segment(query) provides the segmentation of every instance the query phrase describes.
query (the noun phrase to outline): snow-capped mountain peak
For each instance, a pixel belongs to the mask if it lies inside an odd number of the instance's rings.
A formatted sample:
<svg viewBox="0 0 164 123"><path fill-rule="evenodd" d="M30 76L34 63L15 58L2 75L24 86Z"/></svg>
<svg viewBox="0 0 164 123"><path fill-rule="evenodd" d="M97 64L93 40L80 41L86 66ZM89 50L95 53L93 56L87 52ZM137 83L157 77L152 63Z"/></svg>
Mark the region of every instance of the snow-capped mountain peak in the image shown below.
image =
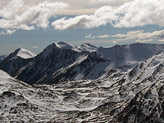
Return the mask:
<svg viewBox="0 0 164 123"><path fill-rule="evenodd" d="M84 51L94 52L98 50L98 47L92 45L88 43L85 43L78 47L79 50Z"/></svg>
<svg viewBox="0 0 164 123"><path fill-rule="evenodd" d="M51 48L55 48L66 49L73 49L75 47L66 42L61 41L61 42L51 44L51 45L48 46L49 49L49 47L50 46Z"/></svg>
<svg viewBox="0 0 164 123"><path fill-rule="evenodd" d="M72 50L75 48L73 46L65 42L61 42L57 43L53 43L46 47L42 53L43 53L43 56L47 56L52 53L53 53L57 50L62 50L67 49Z"/></svg>
<svg viewBox="0 0 164 123"><path fill-rule="evenodd" d="M32 53L32 52L22 48L19 48L15 50L15 55L25 59L32 58L36 56L36 54Z"/></svg>
<svg viewBox="0 0 164 123"><path fill-rule="evenodd" d="M60 48L69 49L73 49L74 46L73 46L66 42L60 41L62 42L57 43Z"/></svg>

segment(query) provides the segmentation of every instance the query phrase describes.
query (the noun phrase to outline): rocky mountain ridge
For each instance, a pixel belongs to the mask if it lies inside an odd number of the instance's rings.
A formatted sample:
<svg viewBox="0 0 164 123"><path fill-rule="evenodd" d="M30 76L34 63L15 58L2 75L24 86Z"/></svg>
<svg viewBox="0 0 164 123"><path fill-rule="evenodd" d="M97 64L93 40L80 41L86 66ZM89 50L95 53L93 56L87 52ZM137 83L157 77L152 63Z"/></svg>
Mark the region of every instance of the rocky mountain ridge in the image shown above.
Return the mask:
<svg viewBox="0 0 164 123"><path fill-rule="evenodd" d="M12 53L7 57L0 63L0 68L8 73L12 76L29 84L34 84L38 83L41 84L46 83L50 84L57 83L61 81L71 80L90 79L94 80L95 79L102 78L107 75L110 70L116 68L123 67L125 72L127 71L139 63L149 58L158 53L164 49L164 45L160 44L139 44L139 43L128 45L117 45L113 47L109 48L96 47L90 44L83 44L78 47L73 46L65 42L61 42L57 43L53 43L46 48L41 53L34 57L28 58L21 57L18 55L17 50L13 53Z"/></svg>

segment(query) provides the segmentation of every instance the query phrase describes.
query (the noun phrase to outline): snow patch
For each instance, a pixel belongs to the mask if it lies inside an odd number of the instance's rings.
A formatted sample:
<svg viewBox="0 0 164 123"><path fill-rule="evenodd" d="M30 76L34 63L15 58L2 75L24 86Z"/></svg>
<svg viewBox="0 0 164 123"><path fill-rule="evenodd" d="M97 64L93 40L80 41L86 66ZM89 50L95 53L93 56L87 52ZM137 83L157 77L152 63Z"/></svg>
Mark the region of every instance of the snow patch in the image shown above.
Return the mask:
<svg viewBox="0 0 164 123"><path fill-rule="evenodd" d="M32 53L32 52L22 48L19 48L18 51L17 56L18 56L25 59L32 58L36 56L36 54Z"/></svg>

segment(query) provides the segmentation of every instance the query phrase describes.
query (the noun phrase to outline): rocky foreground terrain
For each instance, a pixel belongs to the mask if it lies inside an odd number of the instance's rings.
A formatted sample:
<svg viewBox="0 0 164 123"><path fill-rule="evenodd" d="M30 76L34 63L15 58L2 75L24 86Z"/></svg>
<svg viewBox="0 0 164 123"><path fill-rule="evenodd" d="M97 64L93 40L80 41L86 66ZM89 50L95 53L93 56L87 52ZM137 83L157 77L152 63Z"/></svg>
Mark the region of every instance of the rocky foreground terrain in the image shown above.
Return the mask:
<svg viewBox="0 0 164 123"><path fill-rule="evenodd" d="M139 63L130 69L126 69L126 65L109 70L104 76L96 79L81 79L70 81L60 81L57 83L52 84L38 83L31 85L25 83L10 76L6 73L0 70L0 121L8 123L9 122L19 122L58 123L118 123L160 123L164 122L164 52L162 51L155 55L154 55L146 60Z"/></svg>

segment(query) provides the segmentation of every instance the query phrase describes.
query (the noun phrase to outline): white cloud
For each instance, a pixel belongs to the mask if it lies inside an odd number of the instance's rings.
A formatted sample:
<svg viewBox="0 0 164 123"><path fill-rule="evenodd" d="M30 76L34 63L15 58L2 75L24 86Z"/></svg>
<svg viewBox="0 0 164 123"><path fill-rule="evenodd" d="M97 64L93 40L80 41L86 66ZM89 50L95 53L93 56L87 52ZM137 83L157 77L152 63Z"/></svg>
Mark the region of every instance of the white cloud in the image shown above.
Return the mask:
<svg viewBox="0 0 164 123"><path fill-rule="evenodd" d="M140 40L136 40L136 42L142 43L151 42L154 40L152 39L138 39Z"/></svg>
<svg viewBox="0 0 164 123"><path fill-rule="evenodd" d="M68 8L70 9L66 9L59 12L60 15L72 15L89 14L93 14L95 10L105 5L110 5L114 7L117 7L121 5L126 2L130 1L132 0L88 0L90 1L86 0L22 0L22 1L24 4L23 9L20 11L24 11L28 8L36 6L40 3L42 3L46 1L51 3L55 2L59 2L59 1L64 3L68 3L70 7ZM0 0L0 9L1 9L7 6L8 3L12 1L10 0ZM14 4L12 5L16 5L18 4Z"/></svg>
<svg viewBox="0 0 164 123"><path fill-rule="evenodd" d="M0 10L0 18L1 16L0 23L0 28L11 29L17 29L30 30L36 28L34 27L39 27L44 28L48 27L49 21L48 19L51 17L55 16L59 10L61 10L69 6L65 3L59 2L49 2L45 1L40 3L35 6L26 6L23 0L12 0L12 1L8 3L8 5L1 9Z"/></svg>
<svg viewBox="0 0 164 123"><path fill-rule="evenodd" d="M161 26L164 26L163 20L164 18L164 1L162 0L134 0L134 1L127 3L126 3L117 9L116 9L115 13L118 14L122 14L120 15L119 15L117 20L115 25L113 26L120 27L130 27L141 26L151 24L157 24Z"/></svg>
<svg viewBox="0 0 164 123"><path fill-rule="evenodd" d="M93 39L91 40L95 39L95 41L97 41L96 39L104 39L100 41L102 42L104 41L107 42L113 42L115 44L119 42L124 42L133 41L142 43L155 41L164 42L164 30L162 30L151 32L144 32L144 30L138 30L136 31L130 31L124 34L108 35L110 34L100 35L96 35L90 34L85 36L86 39ZM106 40L107 39L109 40Z"/></svg>
<svg viewBox="0 0 164 123"><path fill-rule="evenodd" d="M31 47L34 49L38 49L40 47L36 46Z"/></svg>
<svg viewBox="0 0 164 123"><path fill-rule="evenodd" d="M109 6L105 6L103 7L102 7L95 12L94 15L87 15L75 16L77 17L66 19L68 18L62 18L57 20L52 23L52 27L53 25L55 29L61 30L72 29L76 29L80 28L87 29L95 27L98 27L102 25L106 25L108 21L116 19L117 16L116 15L112 15L108 16L108 12L109 14L112 10L113 9Z"/></svg>
<svg viewBox="0 0 164 123"><path fill-rule="evenodd" d="M109 38L110 36L106 34L105 35L101 35L97 36L97 38L104 39L105 38Z"/></svg>
<svg viewBox="0 0 164 123"><path fill-rule="evenodd" d="M145 42L158 41L162 40L162 39L164 35L164 30L157 31L151 32L144 32L144 30L140 30L136 31L130 31L125 34L118 34L111 36L114 38L116 38L115 42L129 41L133 41L131 40L138 42Z"/></svg>
<svg viewBox="0 0 164 123"><path fill-rule="evenodd" d="M16 30L7 30L0 32L0 35L10 35L16 32Z"/></svg>
<svg viewBox="0 0 164 123"><path fill-rule="evenodd" d="M84 37L87 39L103 39L111 37L110 36L106 34L104 35L98 35L98 36L91 34L89 34Z"/></svg>
<svg viewBox="0 0 164 123"><path fill-rule="evenodd" d="M117 41L112 41L113 44L117 44Z"/></svg>
<svg viewBox="0 0 164 123"><path fill-rule="evenodd" d="M128 2L122 5L117 8L114 8L110 6L106 6L102 7L96 11L93 15L85 15L77 16L73 18L62 18L53 22L52 25L56 29L60 30L73 29L81 28L85 29L97 27L104 25L105 25L108 23L109 23L116 27L133 27L146 25L151 24L156 24L160 26L164 26L163 19L164 21L164 0L133 0L135 1Z"/></svg>
<svg viewBox="0 0 164 123"><path fill-rule="evenodd" d="M130 40L131 39L138 39L153 38L159 38L163 36L164 34L164 30L157 31L151 32L144 32L144 30L139 30L135 31L130 31L125 34L120 34L114 35L111 37L121 38L125 38Z"/></svg>
<svg viewBox="0 0 164 123"><path fill-rule="evenodd" d="M87 39L95 39L97 37L95 35L89 34L84 37Z"/></svg>
<svg viewBox="0 0 164 123"><path fill-rule="evenodd" d="M56 20L51 24L55 29L59 30L74 29L81 28L86 29L93 28L105 25L109 23L115 27L133 27L146 25L151 24L156 24L164 27L163 19L164 21L164 0L89 0L91 1L85 0L81 1L69 0L60 0L60 2L57 0L38 0L40 1L34 0L0 0L0 28L5 29L11 29L15 30L16 29L31 30L37 28L48 28L50 23L49 19L58 15L74 15L83 14L85 15L76 16L72 18L68 18L66 17Z"/></svg>
<svg viewBox="0 0 164 123"><path fill-rule="evenodd" d="M162 40L159 40L159 42L164 42L164 39L160 39Z"/></svg>
<svg viewBox="0 0 164 123"><path fill-rule="evenodd" d="M122 4L133 0L90 0L93 5L107 5L108 4L112 6L118 6L122 5Z"/></svg>

